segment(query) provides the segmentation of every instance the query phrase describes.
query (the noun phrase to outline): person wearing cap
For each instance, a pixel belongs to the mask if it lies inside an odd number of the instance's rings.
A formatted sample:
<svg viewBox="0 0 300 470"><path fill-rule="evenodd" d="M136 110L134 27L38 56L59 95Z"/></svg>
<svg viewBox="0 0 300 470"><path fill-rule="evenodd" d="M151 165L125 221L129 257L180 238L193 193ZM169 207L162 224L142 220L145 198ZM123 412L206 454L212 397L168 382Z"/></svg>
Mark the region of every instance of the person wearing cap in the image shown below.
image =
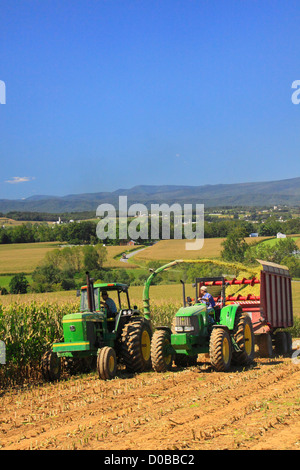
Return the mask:
<svg viewBox="0 0 300 470"><path fill-rule="evenodd" d="M113 299L109 297L107 291L102 291L102 298L103 300L99 303L103 306L106 307L108 312L108 316L111 315L115 316L117 312L117 308L115 303Z"/></svg>
<svg viewBox="0 0 300 470"><path fill-rule="evenodd" d="M215 302L213 297L209 292L208 294L207 288L206 286L202 286L200 289L200 294L201 294L198 300L198 301L203 302L209 303L209 307L214 308L215 306Z"/></svg>

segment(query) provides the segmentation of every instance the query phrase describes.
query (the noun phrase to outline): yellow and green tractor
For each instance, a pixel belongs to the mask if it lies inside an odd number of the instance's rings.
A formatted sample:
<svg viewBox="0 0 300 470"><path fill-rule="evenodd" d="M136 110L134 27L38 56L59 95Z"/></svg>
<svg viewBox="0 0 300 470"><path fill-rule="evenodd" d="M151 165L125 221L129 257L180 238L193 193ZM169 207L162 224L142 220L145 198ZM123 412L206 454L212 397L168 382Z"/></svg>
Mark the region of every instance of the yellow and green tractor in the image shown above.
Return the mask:
<svg viewBox="0 0 300 470"><path fill-rule="evenodd" d="M80 311L64 316L62 321L63 327L63 341L54 343L51 349L43 355L41 365L44 378L49 381L60 380L62 364L69 373L88 372L96 365L100 379L112 379L116 374L118 363L122 363L129 372L141 372L151 367L150 349L152 333L149 317L141 313L136 306L131 306L129 295L129 286L121 283L94 283L87 272L87 284L81 288L80 297ZM103 292L116 298L114 313L108 301L101 300Z"/></svg>
<svg viewBox="0 0 300 470"><path fill-rule="evenodd" d="M176 313L171 326L159 326L153 334L151 344L151 356L153 369L158 372L164 372L170 369L174 360L179 365L196 365L198 354L205 353L209 354L211 364L216 371L227 371L230 367L232 362L242 365L249 365L254 360L254 336L251 318L247 313L243 311L239 304L232 304L226 305L225 298L225 288L226 280L222 277L215 277L211 278L195 278L195 300L185 296L185 285L182 280L183 292L183 305ZM220 301L213 307L206 299L200 300L200 287L217 283L220 287ZM175 261L163 266L152 272L145 284L144 291L144 313L150 315L149 289L154 276L182 261Z"/></svg>

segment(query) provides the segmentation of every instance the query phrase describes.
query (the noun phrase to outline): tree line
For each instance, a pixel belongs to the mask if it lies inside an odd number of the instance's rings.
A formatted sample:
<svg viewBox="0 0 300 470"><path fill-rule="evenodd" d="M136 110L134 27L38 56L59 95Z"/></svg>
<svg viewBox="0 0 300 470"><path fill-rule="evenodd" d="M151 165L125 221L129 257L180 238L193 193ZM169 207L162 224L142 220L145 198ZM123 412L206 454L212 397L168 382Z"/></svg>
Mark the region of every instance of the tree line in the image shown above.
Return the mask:
<svg viewBox="0 0 300 470"><path fill-rule="evenodd" d="M287 266L292 277L300 278L300 259L299 257L300 251L295 241L291 237L287 238L277 239L272 245L264 242L248 244L245 240L244 233L241 229L237 228L229 234L222 244L221 258L227 261L236 261L248 265L255 264L257 259L259 259Z"/></svg>
<svg viewBox="0 0 300 470"><path fill-rule="evenodd" d="M51 224L44 223L36 224L28 222L17 226L0 227L0 244L21 243L46 242L54 241L65 242L72 244L97 244L99 241L96 232L97 221L82 221L62 224ZM290 219L285 222L278 222L275 217L270 217L265 223L256 224L247 221L231 219L229 220L218 220L214 222L204 221L204 234L205 238L225 238L233 231L239 229L243 232L243 236L247 237L254 232L261 236L274 236L279 232L290 234L300 233L300 218ZM116 235L116 239L103 239L102 242L111 245L119 245L120 241L117 223ZM143 244L148 244L154 242L151 238L150 224L147 238L138 238L137 242ZM170 228L170 239L174 238L174 226L171 219ZM160 220L160 230L159 235L161 240L161 233L162 226Z"/></svg>

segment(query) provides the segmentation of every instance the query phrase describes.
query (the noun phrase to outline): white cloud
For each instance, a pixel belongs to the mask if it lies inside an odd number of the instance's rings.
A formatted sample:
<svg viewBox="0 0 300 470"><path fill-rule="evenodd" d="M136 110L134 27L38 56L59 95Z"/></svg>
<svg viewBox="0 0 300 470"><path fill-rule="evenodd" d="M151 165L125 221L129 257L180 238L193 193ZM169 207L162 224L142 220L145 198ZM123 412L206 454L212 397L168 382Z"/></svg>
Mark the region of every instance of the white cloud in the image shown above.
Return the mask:
<svg viewBox="0 0 300 470"><path fill-rule="evenodd" d="M35 177L28 177L24 176L24 177L15 176L14 178L13 176L11 180L7 180L4 182L11 184L17 184L19 183L31 181L35 179Z"/></svg>

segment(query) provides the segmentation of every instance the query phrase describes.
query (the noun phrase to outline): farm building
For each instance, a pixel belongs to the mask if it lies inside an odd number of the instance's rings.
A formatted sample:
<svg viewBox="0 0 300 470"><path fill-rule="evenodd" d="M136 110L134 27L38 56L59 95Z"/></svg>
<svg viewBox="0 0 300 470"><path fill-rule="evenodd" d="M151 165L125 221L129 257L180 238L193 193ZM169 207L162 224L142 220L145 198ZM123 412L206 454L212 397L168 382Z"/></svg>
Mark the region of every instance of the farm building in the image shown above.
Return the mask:
<svg viewBox="0 0 300 470"><path fill-rule="evenodd" d="M137 243L135 241L131 240L129 241L124 241L120 242L120 246L133 246Z"/></svg>

